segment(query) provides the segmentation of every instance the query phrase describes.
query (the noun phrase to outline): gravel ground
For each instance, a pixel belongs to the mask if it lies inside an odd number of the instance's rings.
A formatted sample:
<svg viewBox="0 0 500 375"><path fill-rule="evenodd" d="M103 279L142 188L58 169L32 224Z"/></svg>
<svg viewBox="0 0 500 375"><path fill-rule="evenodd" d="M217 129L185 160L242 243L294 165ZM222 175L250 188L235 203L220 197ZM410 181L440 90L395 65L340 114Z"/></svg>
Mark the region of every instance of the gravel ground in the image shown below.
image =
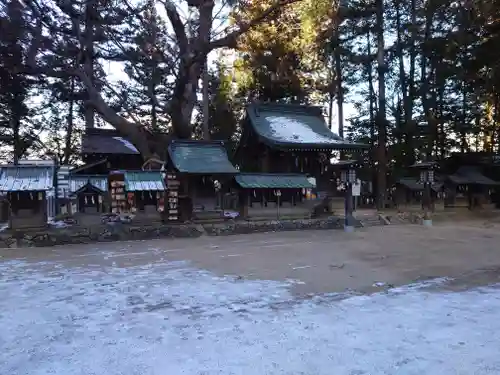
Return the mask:
<svg viewBox="0 0 500 375"><path fill-rule="evenodd" d="M189 240L168 240L88 245L65 248L0 250L0 374L59 374L63 375L118 374L333 374L337 375L416 374L500 374L500 322L497 318L500 310L498 227L442 225L431 228L412 226L372 228L351 234L335 231L277 233Z"/></svg>

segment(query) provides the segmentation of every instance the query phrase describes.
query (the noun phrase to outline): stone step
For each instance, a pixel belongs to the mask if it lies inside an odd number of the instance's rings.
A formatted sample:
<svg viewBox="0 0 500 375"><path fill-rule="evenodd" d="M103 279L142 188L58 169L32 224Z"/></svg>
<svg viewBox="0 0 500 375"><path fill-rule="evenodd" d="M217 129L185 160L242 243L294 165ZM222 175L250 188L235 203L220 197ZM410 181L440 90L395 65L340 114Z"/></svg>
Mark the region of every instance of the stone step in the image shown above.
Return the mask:
<svg viewBox="0 0 500 375"><path fill-rule="evenodd" d="M385 225L384 220L382 219L378 216L371 216L367 217L359 218L361 225L364 227L380 226Z"/></svg>

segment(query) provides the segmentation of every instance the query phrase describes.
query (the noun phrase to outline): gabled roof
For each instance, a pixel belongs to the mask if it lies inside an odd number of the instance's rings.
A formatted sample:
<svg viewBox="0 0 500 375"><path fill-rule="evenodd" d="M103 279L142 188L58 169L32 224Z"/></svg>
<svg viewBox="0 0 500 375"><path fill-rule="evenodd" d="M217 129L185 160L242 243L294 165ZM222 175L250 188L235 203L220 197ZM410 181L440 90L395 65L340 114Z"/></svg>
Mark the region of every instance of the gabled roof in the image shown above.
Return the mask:
<svg viewBox="0 0 500 375"><path fill-rule="evenodd" d="M70 175L69 182L69 189L71 193L77 192L88 184L103 192L108 191L108 181L107 176L89 175Z"/></svg>
<svg viewBox="0 0 500 375"><path fill-rule="evenodd" d="M90 190L99 194L103 194L105 192L88 181L87 183L75 191L70 193L70 196L76 196L83 192Z"/></svg>
<svg viewBox="0 0 500 375"><path fill-rule="evenodd" d="M70 172L74 174L79 173L86 170L105 163L108 161L107 158L105 158L95 162L86 164L80 166L74 167L71 170L70 168Z"/></svg>
<svg viewBox="0 0 500 375"><path fill-rule="evenodd" d="M242 188L261 188L282 189L291 188L295 189L306 188L311 188L316 187L308 179L306 175L298 174L261 173L241 173L235 176L235 180Z"/></svg>
<svg viewBox="0 0 500 375"><path fill-rule="evenodd" d="M210 142L203 141L176 140L178 141L172 141L168 148L168 152L173 165L178 172L194 174L237 174L238 172L229 160L223 142L217 141Z"/></svg>
<svg viewBox="0 0 500 375"><path fill-rule="evenodd" d="M82 138L82 153L87 154L119 154L138 155L140 154L138 150L130 141L123 137L116 130L92 128L94 129L87 129Z"/></svg>
<svg viewBox="0 0 500 375"><path fill-rule="evenodd" d="M250 124L261 140L263 142L272 147L276 147L304 149L358 149L367 148L368 145L351 142L343 139L329 130L324 119L321 108L317 107L300 105L269 103L255 103L247 106L247 114Z"/></svg>
<svg viewBox="0 0 500 375"><path fill-rule="evenodd" d="M404 186L410 190L415 191L422 191L424 188L424 184L419 182L416 178L410 177L403 177L405 178L400 178L396 183ZM442 188L443 184L440 182L434 182L431 187L431 189L437 192Z"/></svg>
<svg viewBox="0 0 500 375"><path fill-rule="evenodd" d="M137 191L161 191L165 190L165 184L160 171L125 171L124 175L125 181L125 190L130 192Z"/></svg>
<svg viewBox="0 0 500 375"><path fill-rule="evenodd" d="M453 174L448 176L449 180L458 185L482 185L489 186L500 185L500 183L493 180L483 175L479 168L474 166L462 166Z"/></svg>
<svg viewBox="0 0 500 375"><path fill-rule="evenodd" d="M53 188L54 178L54 172L53 167L45 166L38 166L28 165L24 166L20 165L6 165L1 167L0 174L0 191L6 191L10 192L21 191L46 191Z"/></svg>

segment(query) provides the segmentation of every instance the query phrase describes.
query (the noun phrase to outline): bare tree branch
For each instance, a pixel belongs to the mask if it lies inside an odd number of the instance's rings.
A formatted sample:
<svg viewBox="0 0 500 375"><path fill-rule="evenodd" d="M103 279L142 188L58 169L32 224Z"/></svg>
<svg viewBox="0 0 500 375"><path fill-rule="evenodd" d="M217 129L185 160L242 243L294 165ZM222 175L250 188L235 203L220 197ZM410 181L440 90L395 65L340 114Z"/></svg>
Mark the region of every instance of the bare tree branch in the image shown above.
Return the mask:
<svg viewBox="0 0 500 375"><path fill-rule="evenodd" d="M161 2L164 7L168 17L172 25L174 32L176 36L181 56L187 52L189 46L189 42L187 37L184 23L182 21L176 5L172 0L163 0Z"/></svg>

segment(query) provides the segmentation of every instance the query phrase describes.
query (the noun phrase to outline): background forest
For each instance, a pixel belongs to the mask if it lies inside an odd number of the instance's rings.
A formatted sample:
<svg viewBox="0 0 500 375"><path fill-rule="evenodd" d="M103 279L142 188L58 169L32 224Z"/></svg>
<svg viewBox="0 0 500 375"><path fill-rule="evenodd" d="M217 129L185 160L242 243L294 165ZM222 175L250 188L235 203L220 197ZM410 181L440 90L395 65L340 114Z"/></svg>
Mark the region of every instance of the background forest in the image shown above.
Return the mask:
<svg viewBox="0 0 500 375"><path fill-rule="evenodd" d="M157 154L153 140L159 133L182 138L202 138L203 109L202 80L206 71L210 138L237 142L239 133L238 122L245 104L254 99L324 105L327 123L343 136L372 145L372 160L378 161L379 172L395 171L427 157L442 159L453 151L479 151L500 152L500 32L500 2L488 0L345 0L338 4L323 0L222 0L78 0L1 0L0 8L0 160L13 161L30 156L55 152L62 163L77 162L80 137L86 126L112 126L131 139L146 158Z"/></svg>

